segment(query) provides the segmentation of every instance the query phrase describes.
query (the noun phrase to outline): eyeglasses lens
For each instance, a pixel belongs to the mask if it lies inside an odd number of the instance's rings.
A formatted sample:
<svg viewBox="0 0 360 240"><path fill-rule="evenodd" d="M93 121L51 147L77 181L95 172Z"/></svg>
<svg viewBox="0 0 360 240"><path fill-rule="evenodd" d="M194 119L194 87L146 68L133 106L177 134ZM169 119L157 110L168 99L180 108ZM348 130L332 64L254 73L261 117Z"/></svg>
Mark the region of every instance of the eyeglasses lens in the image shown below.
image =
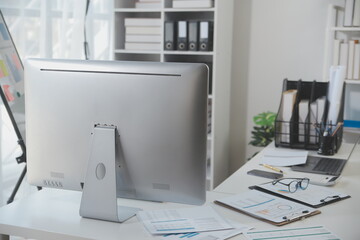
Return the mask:
<svg viewBox="0 0 360 240"><path fill-rule="evenodd" d="M295 192L297 190L299 182L297 181L293 181L289 183L289 191L291 192Z"/></svg>
<svg viewBox="0 0 360 240"><path fill-rule="evenodd" d="M309 183L309 179L303 179L300 183L300 188L304 190L305 189L308 187Z"/></svg>

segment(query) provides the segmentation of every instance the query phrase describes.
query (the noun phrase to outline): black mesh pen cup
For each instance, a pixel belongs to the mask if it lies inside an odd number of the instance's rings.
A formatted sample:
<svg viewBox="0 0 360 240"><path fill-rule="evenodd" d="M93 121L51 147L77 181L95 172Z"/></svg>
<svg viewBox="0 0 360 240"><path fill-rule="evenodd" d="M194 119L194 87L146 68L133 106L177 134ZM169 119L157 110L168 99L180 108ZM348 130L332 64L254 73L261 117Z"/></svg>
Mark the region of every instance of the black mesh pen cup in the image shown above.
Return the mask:
<svg viewBox="0 0 360 240"><path fill-rule="evenodd" d="M328 136L320 136L320 147L318 151L318 154L325 155L333 155L337 152L336 145L336 136L332 136L330 135Z"/></svg>

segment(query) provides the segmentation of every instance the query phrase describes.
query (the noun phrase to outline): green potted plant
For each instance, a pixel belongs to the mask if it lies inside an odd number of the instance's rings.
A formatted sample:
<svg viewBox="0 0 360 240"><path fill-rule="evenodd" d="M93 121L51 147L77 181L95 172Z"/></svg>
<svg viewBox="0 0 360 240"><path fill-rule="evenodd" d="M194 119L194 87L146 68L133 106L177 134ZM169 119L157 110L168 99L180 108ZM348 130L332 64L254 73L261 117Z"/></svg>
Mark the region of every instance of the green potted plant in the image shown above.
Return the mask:
<svg viewBox="0 0 360 240"><path fill-rule="evenodd" d="M251 145L257 147L265 147L270 143L273 141L274 137L275 129L275 125L274 125L276 117L276 113L275 113L268 111L269 112L264 112L257 115L253 117L253 121L255 125L252 131L251 130L252 136L252 140L248 143ZM258 153L256 152L252 157L256 155Z"/></svg>

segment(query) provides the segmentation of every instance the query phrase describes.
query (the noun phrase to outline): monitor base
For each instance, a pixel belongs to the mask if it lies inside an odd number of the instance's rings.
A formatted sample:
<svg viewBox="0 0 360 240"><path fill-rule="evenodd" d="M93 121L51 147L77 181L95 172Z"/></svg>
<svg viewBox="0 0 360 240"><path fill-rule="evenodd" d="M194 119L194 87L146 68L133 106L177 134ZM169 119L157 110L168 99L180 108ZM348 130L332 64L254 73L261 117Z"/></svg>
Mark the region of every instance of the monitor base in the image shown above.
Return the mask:
<svg viewBox="0 0 360 240"><path fill-rule="evenodd" d="M136 214L141 209L117 205L117 188L116 184L117 180L116 168L117 156L116 146L117 130L115 126L103 125L98 124L94 126L94 131L92 135L92 140L91 151L83 191L80 208L80 215L83 217L109 221L118 222L123 222Z"/></svg>

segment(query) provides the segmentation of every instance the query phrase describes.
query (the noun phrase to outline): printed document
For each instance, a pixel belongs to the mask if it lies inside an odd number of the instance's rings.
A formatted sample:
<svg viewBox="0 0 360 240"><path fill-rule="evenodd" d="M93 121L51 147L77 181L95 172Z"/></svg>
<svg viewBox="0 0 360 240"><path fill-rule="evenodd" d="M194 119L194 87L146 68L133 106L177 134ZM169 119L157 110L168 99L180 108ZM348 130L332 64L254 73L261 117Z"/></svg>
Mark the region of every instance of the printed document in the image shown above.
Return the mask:
<svg viewBox="0 0 360 240"><path fill-rule="evenodd" d="M240 211L261 219L267 220L274 223L279 223L288 222L316 211L315 209L298 203L268 194L255 190L252 190L245 192L221 199L215 201L224 205L229 206Z"/></svg>
<svg viewBox="0 0 360 240"><path fill-rule="evenodd" d="M341 239L322 226L314 226L312 227L290 228L278 228L262 230L258 230L252 231L245 233L245 236L250 240L280 239L283 240L318 240Z"/></svg>
<svg viewBox="0 0 360 240"><path fill-rule="evenodd" d="M212 207L208 206L203 206L199 207L176 209L170 209L147 211L141 211L137 213L138 218L142 221L147 230L152 234L186 233L195 232L212 231L230 229L235 228L231 225L216 212Z"/></svg>
<svg viewBox="0 0 360 240"><path fill-rule="evenodd" d="M232 237L242 233L248 231L253 228L246 225L241 224L234 221L229 220L229 224L230 223L236 228L232 229L215 231L203 232L196 232L180 234L169 234L163 235L163 236L162 240L181 240L191 238L189 239L196 240L224 240Z"/></svg>
<svg viewBox="0 0 360 240"><path fill-rule="evenodd" d="M262 155L261 163L270 165L275 166L290 166L294 165L305 164L307 159L308 153L308 151L298 150L294 150L288 151L290 150L276 149L265 149L263 152L263 157Z"/></svg>

